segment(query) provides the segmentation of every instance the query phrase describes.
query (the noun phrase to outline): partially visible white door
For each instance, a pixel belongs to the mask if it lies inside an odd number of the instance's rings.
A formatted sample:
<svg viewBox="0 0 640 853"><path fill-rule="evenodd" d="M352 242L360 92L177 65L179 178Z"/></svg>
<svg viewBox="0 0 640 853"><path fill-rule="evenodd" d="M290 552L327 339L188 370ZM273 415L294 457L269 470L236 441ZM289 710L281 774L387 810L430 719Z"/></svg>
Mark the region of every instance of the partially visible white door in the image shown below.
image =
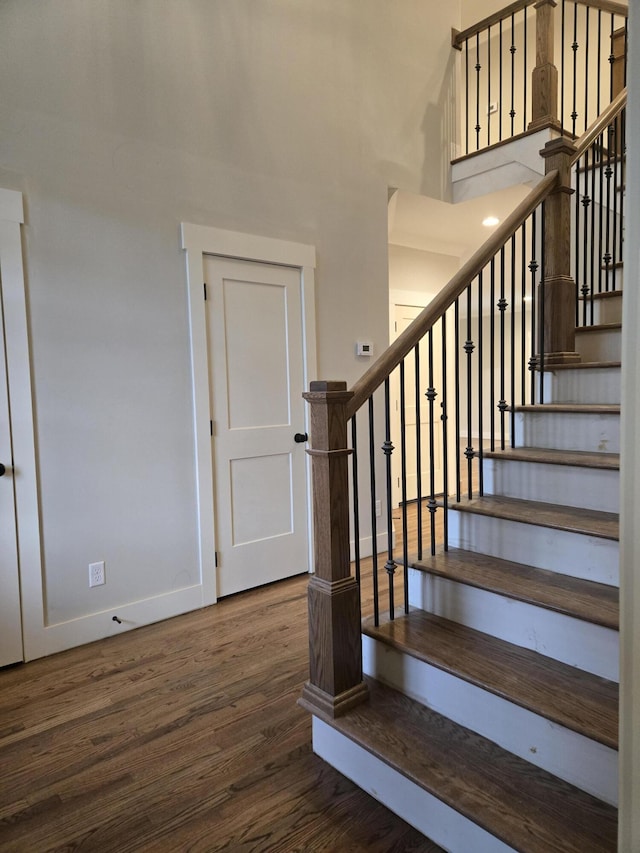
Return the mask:
<svg viewBox="0 0 640 853"><path fill-rule="evenodd" d="M307 465L304 442L297 443L293 437L305 429L303 330L300 269L215 257L205 257L205 273L208 291L207 310L212 408L213 416L214 468L218 596L223 596L308 571Z"/></svg>
<svg viewBox="0 0 640 853"><path fill-rule="evenodd" d="M0 281L0 466L0 511L0 667L23 660L22 627L16 528L15 502L12 463L12 452L4 327L4 315L2 307L2 294Z"/></svg>
<svg viewBox="0 0 640 853"><path fill-rule="evenodd" d="M415 358L412 353L405 359L405 426L406 448L406 500L415 500L418 495L418 441L416 397L415 390L416 381ZM426 339L420 347L419 371L420 381L420 470L422 498L427 497L431 494L430 466L430 431L431 427L429 403L425 395L429 384L429 363ZM434 345L433 370L433 382L438 394L435 404L435 415L433 427L434 453L434 492L439 495L443 490L442 445L442 430L440 416L440 402L442 398L442 361L439 347ZM393 497L395 506L402 502L401 471L401 455L400 385L398 377L395 386L395 411L393 443L397 449L393 456ZM399 336L422 311L424 306L395 305L394 338Z"/></svg>

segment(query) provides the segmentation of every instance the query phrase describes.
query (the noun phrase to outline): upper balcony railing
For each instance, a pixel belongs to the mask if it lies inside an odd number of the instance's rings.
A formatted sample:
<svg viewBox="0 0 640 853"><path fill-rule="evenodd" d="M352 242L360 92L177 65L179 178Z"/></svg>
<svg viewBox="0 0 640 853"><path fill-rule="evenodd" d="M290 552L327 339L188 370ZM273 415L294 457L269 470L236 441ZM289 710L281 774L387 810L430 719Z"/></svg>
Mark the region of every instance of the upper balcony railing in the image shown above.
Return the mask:
<svg viewBox="0 0 640 853"><path fill-rule="evenodd" d="M626 84L627 6L611 0L517 0L511 5L461 32L454 32L452 43L461 53L461 78L462 82L460 155L464 156L524 133L550 127L574 138L584 132Z"/></svg>

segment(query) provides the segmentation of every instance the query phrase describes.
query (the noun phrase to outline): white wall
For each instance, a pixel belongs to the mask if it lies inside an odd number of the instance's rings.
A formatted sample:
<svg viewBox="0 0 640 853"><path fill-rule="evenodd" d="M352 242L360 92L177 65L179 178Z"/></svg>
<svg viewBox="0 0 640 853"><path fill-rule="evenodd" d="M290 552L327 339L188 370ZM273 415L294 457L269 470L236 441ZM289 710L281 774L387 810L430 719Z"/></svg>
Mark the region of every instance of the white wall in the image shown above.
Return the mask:
<svg viewBox="0 0 640 853"><path fill-rule="evenodd" d="M41 510L45 619L52 625L197 582L197 542L185 264L179 245L179 222L187 221L314 244L317 248L318 375L353 381L362 369L352 350L355 337L367 336L379 353L387 341L387 185L442 196L450 140L447 135L451 26L459 26L459 3L426 4L419 0L371 0L365 7L355 0L180 0L63 0L5 0L0 8L0 186L23 191L26 209L26 262ZM87 563L103 559L107 561L107 584L98 594L87 585Z"/></svg>

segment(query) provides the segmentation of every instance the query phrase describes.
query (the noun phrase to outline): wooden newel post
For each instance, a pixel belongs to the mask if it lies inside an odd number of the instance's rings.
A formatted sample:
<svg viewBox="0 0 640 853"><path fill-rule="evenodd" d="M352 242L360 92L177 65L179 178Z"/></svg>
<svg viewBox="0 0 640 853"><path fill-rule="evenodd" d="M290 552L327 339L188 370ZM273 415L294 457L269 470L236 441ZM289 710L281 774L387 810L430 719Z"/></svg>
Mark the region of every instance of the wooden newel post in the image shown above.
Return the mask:
<svg viewBox="0 0 640 853"><path fill-rule="evenodd" d="M535 130L548 127L555 127L559 129L561 125L558 115L558 73L554 59L554 10L557 4L555 0L538 0L534 7L536 11L536 66L533 71L532 78L532 119L529 125L529 130Z"/></svg>
<svg viewBox="0 0 640 853"><path fill-rule="evenodd" d="M310 581L308 594L310 667L310 677L304 688L300 702L305 708L315 714L337 717L368 698L368 691L362 675L361 621L358 586L350 571L348 475L347 421L344 407L353 395L342 381L318 381L311 383L309 392L303 395L310 405L311 439L312 448L308 452L312 458L314 531L315 537L315 574Z"/></svg>
<svg viewBox="0 0 640 853"><path fill-rule="evenodd" d="M571 184L571 161L576 149L571 140L562 137L549 142L540 153L545 159L546 173L559 170L559 183L545 201L544 232L544 258L543 283L539 286L540 326L545 366L578 362L581 356L575 351L576 287L571 274L571 198L573 191Z"/></svg>

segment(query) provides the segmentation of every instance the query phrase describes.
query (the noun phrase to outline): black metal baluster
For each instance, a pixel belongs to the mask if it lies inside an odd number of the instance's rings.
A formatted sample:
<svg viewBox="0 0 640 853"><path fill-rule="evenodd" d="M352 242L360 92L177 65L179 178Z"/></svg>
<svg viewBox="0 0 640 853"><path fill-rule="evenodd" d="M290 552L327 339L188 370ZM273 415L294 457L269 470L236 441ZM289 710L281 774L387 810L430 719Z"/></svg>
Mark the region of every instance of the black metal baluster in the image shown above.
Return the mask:
<svg viewBox="0 0 640 853"><path fill-rule="evenodd" d="M393 512L392 489L392 453L395 448L391 441L390 387L390 381L388 376L384 383L385 413L385 440L381 448L385 456L386 476L387 533L387 544L388 558L384 567L388 577L389 597L389 610L390 620L394 619L395 604L394 599L394 578L396 565L393 554Z"/></svg>
<svg viewBox="0 0 640 853"><path fill-rule="evenodd" d="M499 57L499 141L502 141L502 127L503 105L503 23L501 19L499 22L499 49L498 53Z"/></svg>
<svg viewBox="0 0 640 853"><path fill-rule="evenodd" d="M532 256L528 266L531 276L531 353L529 361L529 368L531 375L531 385L530 389L531 403L535 403L535 370L537 363L536 357L538 350L538 344L536 334L537 302L536 284L536 274L539 266L536 259L537 255L537 210L534 210L532 216L532 236L531 240L532 250Z"/></svg>
<svg viewBox="0 0 640 853"><path fill-rule="evenodd" d="M615 30L615 15L612 13L610 17L610 52L608 60L609 61L610 71L609 101L613 101L614 96L613 91L613 68L615 60L615 56L613 50L613 37Z"/></svg>
<svg viewBox="0 0 640 853"><path fill-rule="evenodd" d="M448 552L448 496L449 492L448 483L448 418L447 403L448 399L447 382L447 332L446 328L447 320L447 311L442 316L442 399L441 406L442 410L443 448L443 528L444 550Z"/></svg>
<svg viewBox="0 0 640 853"><path fill-rule="evenodd" d="M589 252L593 257L593 242L589 242L587 238L589 234L589 211L591 206L591 218L593 222L593 209L591 205L592 199L589 193L589 172L593 173L593 168L590 168L590 152L586 151L583 160L583 192L581 201L584 211L584 223L581 238L583 250L583 281L579 291L582 298L583 316L583 325L587 326L587 315L589 286L590 264ZM577 172L576 180L579 191L580 174L580 161L576 164ZM576 312L579 316L579 307L577 303ZM578 282L576 278L576 288L578 288ZM578 319L575 324L578 325Z"/></svg>
<svg viewBox="0 0 640 853"><path fill-rule="evenodd" d="M616 284L615 271L618 258L618 180L620 157L619 132L619 116L616 116L613 122L613 139L614 163L613 186L613 192L612 257L612 289L616 289Z"/></svg>
<svg viewBox="0 0 640 853"><path fill-rule="evenodd" d="M512 449L515 445L515 412L516 398L515 383L516 377L515 354L515 301L516 285L515 281L516 269L516 235L514 234L511 239L511 339L510 343L511 353L510 380L510 442Z"/></svg>
<svg viewBox="0 0 640 853"><path fill-rule="evenodd" d="M623 109L620 115L620 122L621 138L619 155L620 157L620 218L619 241L619 259L623 260L624 224L624 207L626 187L626 109Z"/></svg>
<svg viewBox="0 0 640 853"><path fill-rule="evenodd" d="M489 26L487 32L487 146L491 145L491 26Z"/></svg>
<svg viewBox="0 0 640 853"><path fill-rule="evenodd" d="M409 613L408 574L408 528L407 505L407 471L406 448L406 404L405 381L405 359L400 364L400 415L401 451L401 487L403 554L403 588L404 612Z"/></svg>
<svg viewBox="0 0 640 853"><path fill-rule="evenodd" d="M602 85L601 64L602 34L602 11L598 9L597 22L597 82L596 115L599 116L601 111L601 89Z"/></svg>
<svg viewBox="0 0 640 853"><path fill-rule="evenodd" d="M598 245L599 249L598 254L598 292L601 293L603 289L602 281L603 277L602 262L603 257L604 239L603 213L604 207L604 159L605 153L604 132L599 137L599 160L598 164L599 184L599 236Z"/></svg>
<svg viewBox="0 0 640 853"><path fill-rule="evenodd" d="M576 123L578 115L577 110L577 53L579 45L577 40L578 18L578 4L574 2L574 28L572 48L573 54L573 84L572 107L571 120L572 118L572 133L575 138L576 135Z"/></svg>
<svg viewBox="0 0 640 853"><path fill-rule="evenodd" d="M525 406L526 384L526 302L526 289L527 279L526 268L527 246L527 220L522 224L521 235L521 272L520 276L521 280L521 342L520 363L521 405Z"/></svg>
<svg viewBox="0 0 640 853"><path fill-rule="evenodd" d="M595 150L592 145L589 157L591 165L591 215L589 248L590 252L590 272L588 286L584 295L584 308L583 313L585 325L594 325L594 295L595 285L596 239L595 235L596 227L596 175ZM587 306L589 306L589 318L587 322Z"/></svg>
<svg viewBox="0 0 640 853"><path fill-rule="evenodd" d="M490 267L490 363L490 398L489 402L490 418L490 446L491 452L495 452L495 256L491 258Z"/></svg>
<svg viewBox="0 0 640 853"><path fill-rule="evenodd" d="M455 388L455 441L456 477L456 501L460 503L461 497L461 466L460 453L461 449L460 422L460 369L459 336L459 300L457 297L454 303L454 366Z"/></svg>
<svg viewBox="0 0 640 853"><path fill-rule="evenodd" d="M607 135L606 166L604 172L606 182L605 233L605 252L603 256L603 260L605 267L605 287L607 291L610 289L610 268L612 256L611 251L611 181L613 174L613 169L611 164L612 128L612 123L607 127Z"/></svg>
<svg viewBox="0 0 640 853"><path fill-rule="evenodd" d="M351 420L352 469L353 507L354 554L355 570L355 578L360 588L361 563L360 552L360 533L359 510L359 494L358 473L357 450L357 433L356 414L354 414Z"/></svg>
<svg viewBox="0 0 640 853"><path fill-rule="evenodd" d="M423 516L422 493L422 458L421 435L421 395L420 368L420 345L419 343L414 347L415 370L415 407L416 411L415 415L416 449L416 469L417 531L418 559L421 560L423 556Z"/></svg>
<svg viewBox="0 0 640 853"><path fill-rule="evenodd" d="M479 493L481 497L484 493L483 462L484 453L483 428L483 408L484 404L483 385L483 322L484 318L483 309L483 272L481 271L478 276L478 349L477 353L478 375L478 431L479 437L478 441L479 445L477 455L478 463Z"/></svg>
<svg viewBox="0 0 640 853"><path fill-rule="evenodd" d="M465 119L465 153L469 155L469 126L470 122L469 109L469 89L470 85L469 74L469 41L467 37L465 40Z"/></svg>
<svg viewBox="0 0 640 853"><path fill-rule="evenodd" d="M472 355L475 348L472 338L472 285L467 286L467 336L464 346L464 350L467 356L466 363L467 389L467 446L465 450L465 455L467 462L467 487L468 497L472 498L472 480L474 452L472 441Z"/></svg>
<svg viewBox="0 0 640 853"><path fill-rule="evenodd" d="M429 419L430 483L430 494L427 506L430 514L431 555L435 555L436 536L435 523L435 517L437 509L437 503L435 497L435 418L434 406L437 394L434 384L433 339L433 329L431 328L427 334L428 348L428 373L429 385L425 393L429 406Z"/></svg>
<svg viewBox="0 0 640 853"><path fill-rule="evenodd" d="M578 325L578 308L579 304L578 300L580 284L580 247L581 243L580 238L580 159L578 159L575 169L576 179L576 186L574 199L575 205L575 223L574 236L575 240L574 251L574 279L576 295L576 325Z"/></svg>
<svg viewBox="0 0 640 853"><path fill-rule="evenodd" d="M476 73L476 124L475 128L476 134L476 150L480 150L480 133L481 129L480 122L480 73L481 69L480 58L479 33L476 33L476 63L475 67Z"/></svg>
<svg viewBox="0 0 640 853"><path fill-rule="evenodd" d="M375 464L376 455L375 450L374 419L374 406L373 395L368 399L369 427L369 457L370 479L371 507L372 560L373 585L374 603L374 622L375 626L379 626L379 603L378 570L377 531L376 506L376 487Z"/></svg>
<svg viewBox="0 0 640 853"><path fill-rule="evenodd" d="M544 393L545 343L544 339L545 317L545 269L546 237L545 202L542 203L541 224L541 240L540 244L541 262L541 269L539 306L540 312L539 335L540 344L539 349L539 403L544 404Z"/></svg>
<svg viewBox="0 0 640 853"><path fill-rule="evenodd" d="M500 413L500 449L505 450L505 414L507 407L505 388L505 310L507 306L507 302L505 298L505 249L503 246L500 251L500 298L498 302L498 308L500 312L500 399L498 403L498 409Z"/></svg>
<svg viewBox="0 0 640 853"><path fill-rule="evenodd" d="M528 105L527 101L529 70L527 60L527 35L528 7L523 10L524 19L523 30L523 76L524 80L523 93L523 132L526 132L528 121Z"/></svg>
<svg viewBox="0 0 640 853"><path fill-rule="evenodd" d="M511 45L510 49L511 57L511 108L509 113L511 120L511 128L510 135L514 136L514 122L516 113L515 108L515 54L517 49L515 42L515 15L511 14Z"/></svg>
<svg viewBox="0 0 640 853"><path fill-rule="evenodd" d="M589 64L588 59L590 39L589 39L590 9L586 6L585 13L585 49L584 53L585 57L584 90L584 94L585 98L584 103L584 126L583 130L586 131L588 126L589 83L590 78L589 69ZM598 114L596 114L595 119Z"/></svg>

